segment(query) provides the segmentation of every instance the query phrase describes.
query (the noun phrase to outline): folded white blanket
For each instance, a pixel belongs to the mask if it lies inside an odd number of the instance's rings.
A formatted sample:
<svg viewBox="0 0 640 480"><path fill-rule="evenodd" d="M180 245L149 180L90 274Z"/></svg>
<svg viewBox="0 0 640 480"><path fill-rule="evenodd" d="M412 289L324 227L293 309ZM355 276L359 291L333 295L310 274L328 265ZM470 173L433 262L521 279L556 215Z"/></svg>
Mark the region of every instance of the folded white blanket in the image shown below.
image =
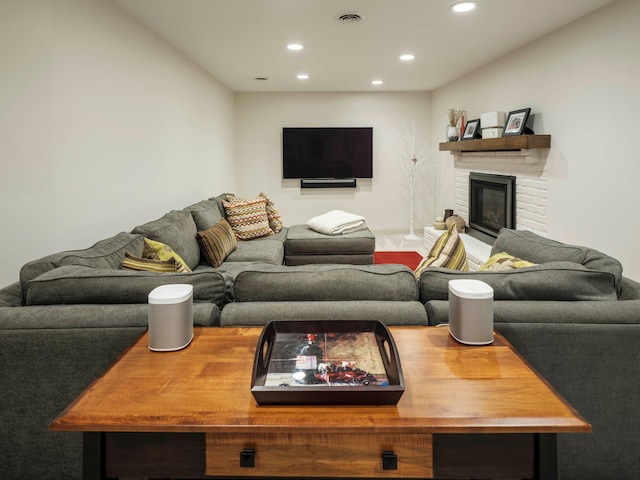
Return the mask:
<svg viewBox="0 0 640 480"><path fill-rule="evenodd" d="M339 210L334 210L312 218L306 223L310 228L320 233L331 235L338 235L361 230L366 228L366 221L364 217Z"/></svg>

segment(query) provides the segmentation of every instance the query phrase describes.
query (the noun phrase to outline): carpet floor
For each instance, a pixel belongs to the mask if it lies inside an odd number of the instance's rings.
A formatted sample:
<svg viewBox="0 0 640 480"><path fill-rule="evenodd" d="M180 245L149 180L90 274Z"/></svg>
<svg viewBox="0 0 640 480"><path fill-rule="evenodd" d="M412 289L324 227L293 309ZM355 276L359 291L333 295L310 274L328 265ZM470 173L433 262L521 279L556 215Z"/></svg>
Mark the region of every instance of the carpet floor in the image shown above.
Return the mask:
<svg viewBox="0 0 640 480"><path fill-rule="evenodd" d="M374 254L374 264L402 264L407 266L414 271L423 257L418 252L412 251L376 251Z"/></svg>

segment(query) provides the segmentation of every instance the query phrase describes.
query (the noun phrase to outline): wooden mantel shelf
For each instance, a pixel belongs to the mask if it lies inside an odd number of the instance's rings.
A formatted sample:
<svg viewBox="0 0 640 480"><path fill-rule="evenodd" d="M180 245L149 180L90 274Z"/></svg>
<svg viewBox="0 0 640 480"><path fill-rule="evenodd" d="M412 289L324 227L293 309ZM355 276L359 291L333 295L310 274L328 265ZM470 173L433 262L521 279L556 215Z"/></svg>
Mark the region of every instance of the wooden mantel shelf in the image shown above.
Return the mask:
<svg viewBox="0 0 640 480"><path fill-rule="evenodd" d="M467 140L439 143L439 151L464 152L510 151L526 150L540 148L550 148L551 139L551 135L522 135L518 136L510 136L487 139Z"/></svg>
<svg viewBox="0 0 640 480"><path fill-rule="evenodd" d="M440 143L439 148L440 151L449 151L454 157L456 161L466 157L483 157L490 156L493 158L502 158L507 161L512 161L515 157L527 163L538 163L543 156L541 152L549 151L551 140L551 135L520 135L486 139L468 140Z"/></svg>

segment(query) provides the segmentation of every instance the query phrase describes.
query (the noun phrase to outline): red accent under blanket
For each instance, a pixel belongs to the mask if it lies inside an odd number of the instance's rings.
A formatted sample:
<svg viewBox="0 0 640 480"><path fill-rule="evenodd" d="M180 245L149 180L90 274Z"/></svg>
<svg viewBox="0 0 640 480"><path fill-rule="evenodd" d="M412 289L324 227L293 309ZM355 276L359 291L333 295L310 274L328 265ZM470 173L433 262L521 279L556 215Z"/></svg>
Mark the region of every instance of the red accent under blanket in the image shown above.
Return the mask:
<svg viewBox="0 0 640 480"><path fill-rule="evenodd" d="M417 252L412 251L374 251L374 264L402 264L407 266L414 271L424 257Z"/></svg>

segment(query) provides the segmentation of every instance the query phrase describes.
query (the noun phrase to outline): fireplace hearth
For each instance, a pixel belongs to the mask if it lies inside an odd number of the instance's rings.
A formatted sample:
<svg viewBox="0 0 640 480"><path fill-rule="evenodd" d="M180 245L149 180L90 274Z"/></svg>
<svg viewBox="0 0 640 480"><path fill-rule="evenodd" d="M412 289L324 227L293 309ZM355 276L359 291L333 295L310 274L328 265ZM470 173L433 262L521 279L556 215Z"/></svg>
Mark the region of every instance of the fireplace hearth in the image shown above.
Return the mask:
<svg viewBox="0 0 640 480"><path fill-rule="evenodd" d="M501 228L515 228L516 222L516 210L515 206L516 192L516 177L512 176L498 175L471 172L469 176L469 227L466 233L492 245Z"/></svg>

